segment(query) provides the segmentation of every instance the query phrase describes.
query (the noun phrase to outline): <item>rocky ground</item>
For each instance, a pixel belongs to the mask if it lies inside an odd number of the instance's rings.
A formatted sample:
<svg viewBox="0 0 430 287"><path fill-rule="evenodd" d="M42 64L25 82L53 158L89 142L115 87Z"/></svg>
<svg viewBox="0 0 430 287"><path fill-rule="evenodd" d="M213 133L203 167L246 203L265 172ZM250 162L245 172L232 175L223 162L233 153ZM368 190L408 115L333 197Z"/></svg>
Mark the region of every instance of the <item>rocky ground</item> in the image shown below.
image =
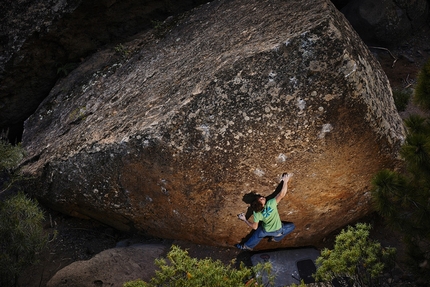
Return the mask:
<svg viewBox="0 0 430 287"><path fill-rule="evenodd" d="M202 258L209 257L220 260L227 264L233 259L249 263L249 253L240 252L232 247L231 249L197 245L184 242L170 241L154 238L149 238L142 235L120 233L111 228L92 221L74 218L46 209L46 222L45 227L47 232L52 233L56 232L57 236L49 243L49 247L40 255L40 262L26 271L19 279L20 286L34 287L45 286L49 279L59 270L75 261L82 260L87 260L103 250L115 247L118 243L120 244L146 241L151 242L173 243L189 250L189 254L193 257ZM395 47L369 47L381 64L390 80L393 89L411 89L416 82L417 74L424 63L430 56L430 33L429 27L424 27L421 32ZM376 215L370 215L365 221L372 223L374 227L372 237L381 242L383 246L393 246L397 248L400 258L404 258L404 250L398 235L385 227L383 220ZM410 102L406 110L400 114L405 117L412 113L425 113ZM405 264L398 265L405 286L409 279ZM327 239L316 248L331 247L336 233Z"/></svg>
<svg viewBox="0 0 430 287"><path fill-rule="evenodd" d="M49 209L45 209L46 218L45 229L50 235L56 233L55 239L50 242L48 248L39 256L40 262L27 270L19 279L19 286L32 287L46 286L46 284L55 273L66 266L76 261L87 260L104 250L118 246L127 246L136 243L157 243L174 244L188 250L191 257L202 258L208 257L220 260L226 264L230 263L232 259L237 259L240 261L244 261L248 260L248 254L241 254L234 248L220 248L209 246L196 245L186 242L147 237L141 234L132 234L120 233L109 227L94 221L70 217Z"/></svg>

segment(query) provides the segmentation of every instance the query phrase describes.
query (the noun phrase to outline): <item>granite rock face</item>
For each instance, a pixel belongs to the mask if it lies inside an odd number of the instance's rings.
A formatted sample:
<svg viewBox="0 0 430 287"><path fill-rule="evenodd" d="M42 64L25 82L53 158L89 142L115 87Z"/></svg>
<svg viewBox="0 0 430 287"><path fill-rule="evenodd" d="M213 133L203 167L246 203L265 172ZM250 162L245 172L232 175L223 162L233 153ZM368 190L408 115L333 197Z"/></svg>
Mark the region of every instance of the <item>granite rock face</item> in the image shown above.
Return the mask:
<svg viewBox="0 0 430 287"><path fill-rule="evenodd" d="M138 0L95 0L91 1L71 0L30 0L10 1L0 1L0 130L9 129L12 139L21 137L23 121L32 114L48 94L58 79L62 78L93 53L107 45L117 45L129 37L151 27L156 23L169 16L184 12L200 4L208 2L201 0L185 0L181 1L157 0L142 1Z"/></svg>
<svg viewBox="0 0 430 287"><path fill-rule="evenodd" d="M180 1L162 0L95 0L91 1L71 0L28 0L12 1L0 1L0 130L9 130L10 141L21 140L23 123L47 96L57 81L68 74L93 53L109 45L118 47L131 36L153 27L159 28L161 22L170 16L179 15L199 5L211 2L206 0L184 0ZM372 44L389 44L398 43L406 37L421 29L424 23L429 21L429 0L406 1L402 0L364 1L347 0L331 1L342 11L362 39Z"/></svg>
<svg viewBox="0 0 430 287"><path fill-rule="evenodd" d="M288 171L295 173L287 196L278 207L282 219L296 223L296 230L276 246L301 246L318 242L334 230L358 219L372 210L370 202L370 179L379 169L396 165L397 153L404 136L403 125L394 105L388 80L380 66L342 15L329 1L280 1L237 0L233 1L215 1L194 10L184 18L165 23L163 35L147 32L122 45L120 53L111 48L98 52L57 84L36 112L25 123L23 142L28 154L22 165L23 172L34 177L33 193L54 208L73 215L93 218L122 230L138 229L155 236L220 246L232 246L250 231L236 216L248 207L242 200L246 193L253 191L268 195L277 187L281 173ZM264 241L257 248L275 247Z"/></svg>

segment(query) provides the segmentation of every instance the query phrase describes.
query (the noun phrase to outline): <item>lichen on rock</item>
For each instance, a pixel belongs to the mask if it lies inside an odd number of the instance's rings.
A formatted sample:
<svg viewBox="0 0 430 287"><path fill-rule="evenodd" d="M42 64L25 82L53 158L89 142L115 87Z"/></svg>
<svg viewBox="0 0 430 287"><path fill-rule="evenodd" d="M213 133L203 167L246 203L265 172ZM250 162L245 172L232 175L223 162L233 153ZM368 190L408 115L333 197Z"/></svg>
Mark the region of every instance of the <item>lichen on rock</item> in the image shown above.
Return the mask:
<svg viewBox="0 0 430 287"><path fill-rule="evenodd" d="M162 38L154 38L147 31L125 45L133 52L119 64L112 61L112 50L100 51L57 84L35 114L26 121L23 144L29 153L22 170L36 177L37 188L35 193L56 208L70 214L90 217L123 230L135 228L155 236L229 247L245 236L248 230L235 216L247 207L242 200L243 195L252 190L268 195L275 189L283 172L295 172L289 193L279 207L281 219L295 222L297 228L280 246L296 246L316 243L334 230L359 218L371 211L369 188L371 176L381 168L394 166L404 134L402 123L394 105L388 80L379 65L344 18L329 1L236 1L215 1L200 7L184 18ZM261 248L272 243L261 243Z"/></svg>

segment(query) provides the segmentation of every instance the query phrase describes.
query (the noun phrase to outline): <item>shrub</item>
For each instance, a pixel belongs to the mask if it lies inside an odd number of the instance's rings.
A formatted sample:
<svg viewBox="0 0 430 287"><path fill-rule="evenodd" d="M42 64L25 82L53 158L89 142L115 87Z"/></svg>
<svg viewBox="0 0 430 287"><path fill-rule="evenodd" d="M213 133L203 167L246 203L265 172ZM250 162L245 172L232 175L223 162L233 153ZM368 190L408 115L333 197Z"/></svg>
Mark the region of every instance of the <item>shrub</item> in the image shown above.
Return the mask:
<svg viewBox="0 0 430 287"><path fill-rule="evenodd" d="M21 178L14 172L23 157L23 150L20 144L14 145L10 144L7 139L7 134L3 133L0 133L0 195L4 195L6 190L10 189L15 182Z"/></svg>
<svg viewBox="0 0 430 287"><path fill-rule="evenodd" d="M423 107L423 108L430 109L430 59L429 59L420 71L418 75L417 84L415 90L415 99L416 103Z"/></svg>
<svg viewBox="0 0 430 287"><path fill-rule="evenodd" d="M43 214L37 203L32 200L22 193L18 194L0 203L0 279L1 286L12 286L16 284L17 278L21 271L28 266L37 262L36 256L47 244L47 236L45 236L42 228Z"/></svg>
<svg viewBox="0 0 430 287"><path fill-rule="evenodd" d="M184 286L191 287L210 286L229 287L233 286L237 287L244 286L263 286L261 276L253 276L265 272L270 275L270 262L263 265L258 265L252 268L248 268L241 264L238 270L231 265L225 265L219 260L215 261L209 258L198 260L199 259L189 257L188 252L181 249L177 246L173 245L167 256L168 262L165 258L155 260L155 264L160 268L156 273L155 277L148 282L138 280L127 282L122 286L127 287L150 287L163 286L180 287ZM269 281L273 283L273 278L269 277Z"/></svg>
<svg viewBox="0 0 430 287"><path fill-rule="evenodd" d="M120 55L125 58L130 54L130 50L123 45L121 44L117 44L119 45L116 45L114 49L116 50L114 51Z"/></svg>
<svg viewBox="0 0 430 287"><path fill-rule="evenodd" d="M16 173L16 169L23 156L23 150L20 144L13 145L8 142L6 134L2 133L0 135L0 194L5 201L0 201L0 286L12 286L16 285L18 276L23 269L37 262L37 255L46 245L49 237L44 235L42 224L44 218L43 213L36 202L27 197L23 192L17 192L18 188L18 182L25 179ZM16 194L6 198L6 191ZM2 186L6 183L6 187Z"/></svg>
<svg viewBox="0 0 430 287"><path fill-rule="evenodd" d="M23 150L20 144L15 145L15 146L9 143L6 138L4 138L1 134L0 137L0 171L12 169L17 167L18 163L22 160L23 156Z"/></svg>
<svg viewBox="0 0 430 287"><path fill-rule="evenodd" d="M380 275L386 267L392 267L396 250L393 248L382 248L380 243L369 239L370 225L362 223L359 223L354 227L349 226L336 236L334 249L330 250L326 248L321 252L321 256L317 258L316 262L318 267L315 277L317 280L333 282L335 280L339 281L344 280L351 281L351 287L353 282L359 283L359 286L372 286L379 283L383 280Z"/></svg>

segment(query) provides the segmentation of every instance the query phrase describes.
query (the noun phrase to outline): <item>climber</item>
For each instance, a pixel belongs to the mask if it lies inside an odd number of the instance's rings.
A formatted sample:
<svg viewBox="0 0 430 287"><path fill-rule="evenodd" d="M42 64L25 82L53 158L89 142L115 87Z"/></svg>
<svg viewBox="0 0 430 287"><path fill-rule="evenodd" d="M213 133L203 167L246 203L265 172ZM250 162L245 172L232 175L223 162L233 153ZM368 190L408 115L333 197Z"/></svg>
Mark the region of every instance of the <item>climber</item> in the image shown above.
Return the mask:
<svg viewBox="0 0 430 287"><path fill-rule="evenodd" d="M283 223L280 218L277 208L277 204L285 197L288 189L288 182L293 174L283 173L281 180L283 183L281 191L273 198L268 200L263 196L258 196L251 204L251 208L253 212L253 222L248 221L244 213L239 214L238 218L246 223L250 227L255 230L252 236L243 244L235 244L236 247L242 250L251 250L265 237L269 237L269 241L278 242L282 240L287 235L293 231L296 226L292 223ZM260 221L263 223L259 226Z"/></svg>

